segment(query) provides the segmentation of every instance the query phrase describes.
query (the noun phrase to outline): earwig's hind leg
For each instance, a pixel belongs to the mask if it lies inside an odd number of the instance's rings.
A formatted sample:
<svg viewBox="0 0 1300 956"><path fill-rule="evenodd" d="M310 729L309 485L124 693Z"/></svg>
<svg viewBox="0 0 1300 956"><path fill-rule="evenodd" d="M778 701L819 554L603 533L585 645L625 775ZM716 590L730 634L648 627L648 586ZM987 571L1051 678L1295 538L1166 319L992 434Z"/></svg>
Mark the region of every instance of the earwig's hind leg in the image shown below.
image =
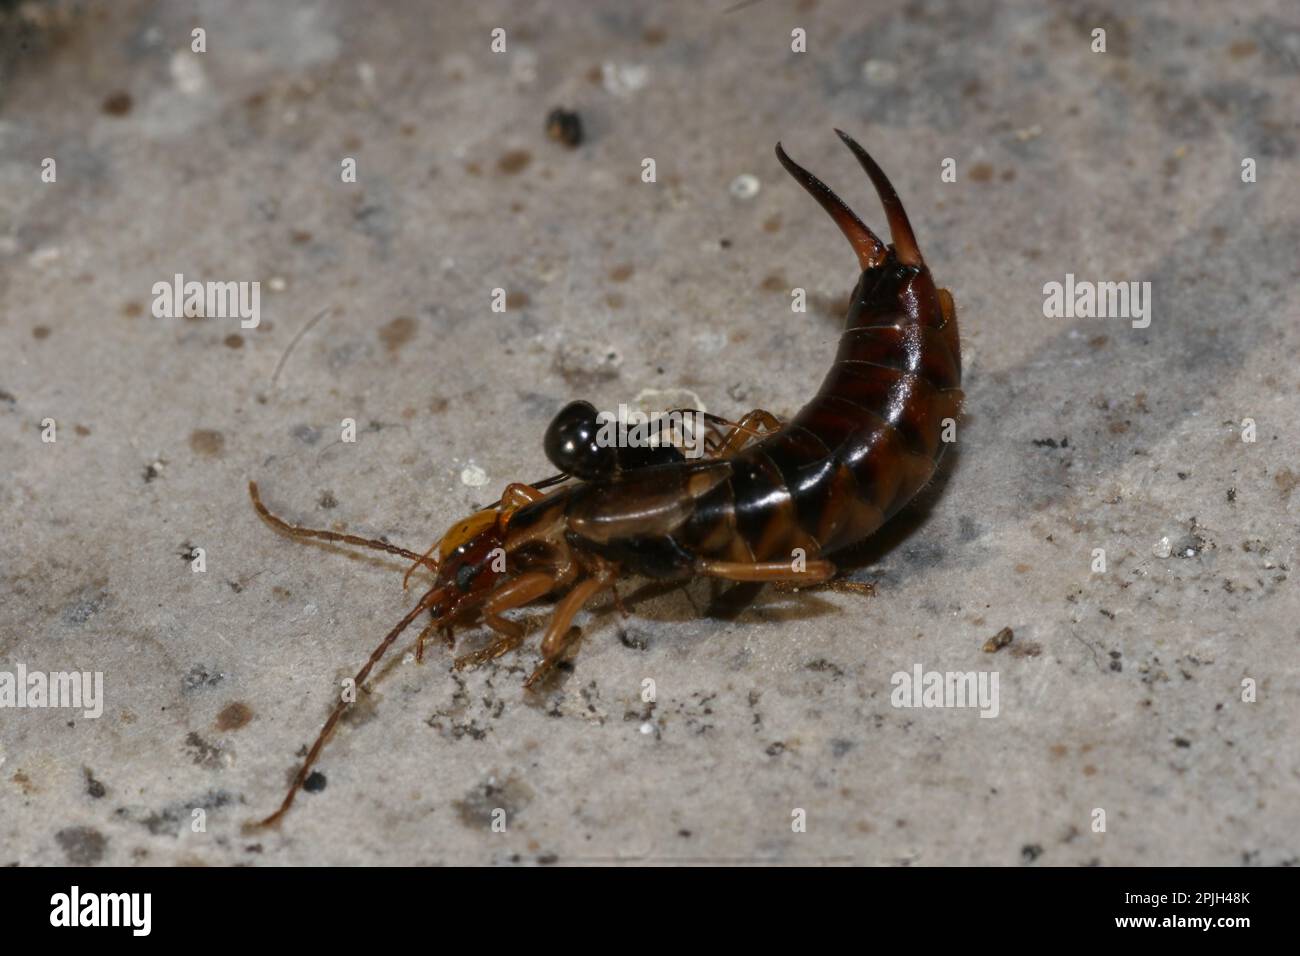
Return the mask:
<svg viewBox="0 0 1300 956"><path fill-rule="evenodd" d="M555 611L541 645L542 661L524 683L525 688L532 688L550 671L567 649L571 640L569 633L573 619L581 608L595 595L611 584L615 573L610 569L580 581L561 601Z"/></svg>
<svg viewBox="0 0 1300 956"><path fill-rule="evenodd" d="M810 586L824 582L832 578L836 572L836 566L826 559L808 560L802 570L796 570L792 561L758 562L754 563L719 561L704 559L696 563L696 570L699 574L733 581L774 583L785 582L799 586Z"/></svg>
<svg viewBox="0 0 1300 956"><path fill-rule="evenodd" d="M501 656L517 648L523 641L525 630L523 625L500 616L506 611L529 603L547 594L556 584L555 577L543 572L535 571L526 573L497 588L485 602L482 612L483 621L502 636L485 648L458 658L453 665L457 670L478 666Z"/></svg>
<svg viewBox="0 0 1300 956"><path fill-rule="evenodd" d="M427 555L421 555L382 541L320 529L311 529L295 525L271 513L261 500L256 482L249 481L249 493L256 512L271 526L284 533L294 537L357 545L415 560L417 564L424 563L436 572L436 565L427 560Z"/></svg>
<svg viewBox="0 0 1300 956"><path fill-rule="evenodd" d="M760 436L764 432L778 431L782 427L782 423L773 413L760 409L754 409L744 415L731 429L723 439L721 444L713 453L713 457L724 458L737 453L748 444L750 440Z"/></svg>

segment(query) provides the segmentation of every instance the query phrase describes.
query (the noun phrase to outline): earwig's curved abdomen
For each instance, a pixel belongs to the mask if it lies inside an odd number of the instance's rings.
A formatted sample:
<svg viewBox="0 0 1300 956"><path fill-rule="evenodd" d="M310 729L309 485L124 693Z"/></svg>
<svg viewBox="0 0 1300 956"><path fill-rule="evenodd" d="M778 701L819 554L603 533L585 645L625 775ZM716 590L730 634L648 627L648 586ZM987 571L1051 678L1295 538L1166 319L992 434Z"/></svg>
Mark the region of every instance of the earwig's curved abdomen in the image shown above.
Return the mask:
<svg viewBox="0 0 1300 956"><path fill-rule="evenodd" d="M931 477L945 447L944 424L958 415L962 399L960 347L951 296L934 285L894 190L872 159L850 139L841 134L874 182L890 221L894 244L886 247L827 187L777 150L783 165L824 205L852 243L863 269L855 289L836 358L817 395L784 427L723 459L648 467L563 489L515 514L510 531L526 536L543 515L564 515L566 547L611 561L628 572L660 577L687 575L698 558L751 563L788 559L796 548L811 558L839 551L868 537L910 500Z"/></svg>
<svg viewBox="0 0 1300 956"><path fill-rule="evenodd" d="M816 539L825 554L861 541L892 516L929 480L946 446L941 439L945 420L956 418L962 398L955 318L945 314L941 298L924 266L899 265L891 252L883 266L864 273L857 287L836 358L819 391L783 431L741 452L741 457L766 457L783 473L801 529Z"/></svg>

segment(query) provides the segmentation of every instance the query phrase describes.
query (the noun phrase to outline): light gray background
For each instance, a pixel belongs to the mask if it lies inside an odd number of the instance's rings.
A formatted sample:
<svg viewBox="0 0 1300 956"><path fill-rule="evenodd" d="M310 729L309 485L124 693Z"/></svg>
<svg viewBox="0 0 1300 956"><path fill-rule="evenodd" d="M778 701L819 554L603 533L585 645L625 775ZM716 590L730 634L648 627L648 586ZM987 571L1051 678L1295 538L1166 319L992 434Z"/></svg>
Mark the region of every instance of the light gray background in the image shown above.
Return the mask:
<svg viewBox="0 0 1300 956"><path fill-rule="evenodd" d="M722 4L128 2L1 5L0 84L0 669L103 671L108 703L99 721L58 710L0 710L0 863L449 863L708 860L885 864L1281 864L1300 858L1297 729L1297 332L1299 26L1294 4L761 2L728 14ZM954 465L853 570L877 596L766 594L732 621L708 614L702 585L586 619L575 667L535 695L520 688L536 647L458 679L439 646L420 667L397 653L324 754L325 790L303 796L279 832L248 836L239 825L272 809L336 691L408 605L399 563L288 541L257 520L244 489L251 477L280 514L420 548L507 483L549 474L539 443L548 418L566 399L691 401L733 418L755 406L790 415L814 391L831 356L855 266L843 238L771 155L777 139L883 231L880 207L832 126L854 133L895 179L937 279L956 294L969 399ZM262 281L262 325L150 317L151 285L179 271L188 278ZM999 672L1001 714L892 708L890 675L914 667ZM1153 321L1044 319L1042 285L1065 277L1153 283ZM580 110L589 139L573 152L544 137L544 116L561 103ZM995 656L980 649L1004 625L1016 638ZM322 308L330 313L304 334L271 384L290 342ZM790 314L790 287L808 289L809 313ZM728 188L743 173L762 184L748 200ZM512 292L505 316L488 310L492 287ZM358 159L359 184L340 183L342 157ZM338 442L343 417L361 423L356 445ZM207 28L207 54L188 52L192 27ZM207 573L191 573L188 547L206 548ZM487 831L494 807L508 811L508 833ZM493 27L507 29L508 53L488 51ZM57 159L57 184L39 182L42 158ZM657 160L658 183L639 182L642 158ZM790 53L792 28L807 30L808 53ZM1089 51L1095 26L1107 28L1108 53ZM1258 183L1241 183L1242 158L1258 161ZM39 422L57 420L58 442L41 444ZM639 701L644 678L658 685L653 710ZM957 183L939 181L944 157L957 160ZM190 832L194 807L206 808L207 833ZM807 833L791 832L792 809L807 811ZM1106 573L1090 573L1093 548L1107 552ZM1258 442L1239 439L1245 417L1258 422Z"/></svg>

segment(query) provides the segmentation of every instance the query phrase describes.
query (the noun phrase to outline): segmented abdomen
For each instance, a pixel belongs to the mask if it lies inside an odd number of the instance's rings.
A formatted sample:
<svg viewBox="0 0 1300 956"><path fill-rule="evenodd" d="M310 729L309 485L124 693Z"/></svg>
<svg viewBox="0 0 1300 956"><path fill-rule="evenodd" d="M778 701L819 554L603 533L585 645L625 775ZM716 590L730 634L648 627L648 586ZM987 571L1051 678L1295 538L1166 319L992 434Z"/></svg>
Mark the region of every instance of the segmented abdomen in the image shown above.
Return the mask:
<svg viewBox="0 0 1300 956"><path fill-rule="evenodd" d="M960 355L955 317L949 295L936 289L926 269L892 263L864 273L855 294L836 358L816 397L783 429L754 443L730 459L732 475L699 499L689 520L674 537L687 550L698 550L745 562L784 559L798 546L810 556L828 554L863 540L903 506L930 479L946 445L942 440L945 419L955 419L960 409Z"/></svg>

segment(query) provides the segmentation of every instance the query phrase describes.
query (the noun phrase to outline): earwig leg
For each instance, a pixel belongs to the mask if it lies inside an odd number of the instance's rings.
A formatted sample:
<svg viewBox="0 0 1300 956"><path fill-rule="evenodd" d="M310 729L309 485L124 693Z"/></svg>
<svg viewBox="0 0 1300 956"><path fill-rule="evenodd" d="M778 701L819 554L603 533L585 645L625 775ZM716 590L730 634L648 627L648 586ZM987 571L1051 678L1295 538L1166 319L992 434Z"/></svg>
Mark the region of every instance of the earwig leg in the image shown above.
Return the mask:
<svg viewBox="0 0 1300 956"><path fill-rule="evenodd" d="M714 451L714 457L724 458L739 452L752 437L762 434L758 429L762 429L769 432L779 430L783 425L776 416L762 409L755 409L745 414L724 438L721 445Z"/></svg>
<svg viewBox="0 0 1300 956"><path fill-rule="evenodd" d="M346 698L341 697L323 726L316 740L308 753L280 807L272 814L261 821L251 825L255 828L268 827L277 823L289 809L342 715L351 702ZM389 632L375 649L367 661L353 679L354 688L360 688L374 667L397 638L422 612L437 601L441 588L431 588L420 600L410 612Z"/></svg>
<svg viewBox="0 0 1300 956"><path fill-rule="evenodd" d="M622 618L626 619L630 617L630 613L625 606L615 585L611 583L610 588L614 604Z"/></svg>
<svg viewBox="0 0 1300 956"><path fill-rule="evenodd" d="M430 564L431 556L440 543L440 539L434 541L422 556L410 565L404 575L402 583L403 591L407 590L409 579L414 570L422 564ZM436 562L432 562L432 567L436 568Z"/></svg>
<svg viewBox="0 0 1300 956"><path fill-rule="evenodd" d="M416 645L416 663L422 663L425 643L428 637L433 631L439 627L439 621L435 619L425 626L421 631L417 638Z"/></svg>
<svg viewBox="0 0 1300 956"><path fill-rule="evenodd" d="M475 667L501 656L518 647L523 641L525 630L522 625L501 616L503 612L529 603L547 594L555 585L555 579L551 575L538 571L523 574L494 590L483 606L482 615L483 621L503 636L487 647L457 659L453 665L458 671L467 667Z"/></svg>
<svg viewBox="0 0 1300 956"><path fill-rule="evenodd" d="M255 509L262 518L273 527L291 536L346 543L370 548L414 560L418 563L424 563L436 572L436 565L426 560L427 555L420 555L402 548L381 541L319 529L311 529L294 525L272 514L261 501L256 482L249 481L249 492Z"/></svg>
<svg viewBox="0 0 1300 956"><path fill-rule="evenodd" d="M574 617L593 596L611 584L614 576L612 569L580 581L561 601L555 611L541 644L542 661L524 683L525 688L532 688L548 673L563 655L569 644L569 632Z"/></svg>
<svg viewBox="0 0 1300 956"><path fill-rule="evenodd" d="M828 590L843 593L851 593L866 597L873 597L877 591L872 583L852 581L838 578L833 578L822 582L800 585L794 582L780 582L775 585L777 591L793 591L802 589L813 590Z"/></svg>
<svg viewBox="0 0 1300 956"><path fill-rule="evenodd" d="M824 559L808 560L803 571L794 570L791 562L779 561L750 563L708 560L697 561L696 572L702 575L743 582L787 582L794 585L814 585L828 580L837 572L834 563Z"/></svg>

